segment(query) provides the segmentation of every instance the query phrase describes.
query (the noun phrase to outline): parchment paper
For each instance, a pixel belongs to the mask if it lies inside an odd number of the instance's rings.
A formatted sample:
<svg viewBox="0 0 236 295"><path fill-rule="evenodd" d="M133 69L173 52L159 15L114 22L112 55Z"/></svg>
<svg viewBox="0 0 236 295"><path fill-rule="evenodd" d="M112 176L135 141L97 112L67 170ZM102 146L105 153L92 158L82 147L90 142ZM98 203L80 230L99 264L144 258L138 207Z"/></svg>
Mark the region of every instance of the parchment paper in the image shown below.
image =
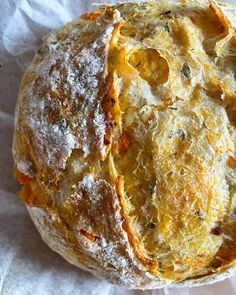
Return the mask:
<svg viewBox="0 0 236 295"><path fill-rule="evenodd" d="M79 294L94 295L124 295L128 294L183 295L231 295L236 294L236 277L209 286L194 288L167 289L152 291L129 291L114 286L104 281L97 279L88 273L70 265L43 243L25 208L16 195L18 187L12 176L13 161L11 151L14 122L14 108L20 81L25 70L31 62L36 48L40 45L42 36L50 30L57 28L66 22L74 19L85 11L91 11L93 2L100 3L105 1L77 0L0 0L0 295L52 295L56 294L75 295ZM235 0L228 0L229 3L236 4Z"/></svg>

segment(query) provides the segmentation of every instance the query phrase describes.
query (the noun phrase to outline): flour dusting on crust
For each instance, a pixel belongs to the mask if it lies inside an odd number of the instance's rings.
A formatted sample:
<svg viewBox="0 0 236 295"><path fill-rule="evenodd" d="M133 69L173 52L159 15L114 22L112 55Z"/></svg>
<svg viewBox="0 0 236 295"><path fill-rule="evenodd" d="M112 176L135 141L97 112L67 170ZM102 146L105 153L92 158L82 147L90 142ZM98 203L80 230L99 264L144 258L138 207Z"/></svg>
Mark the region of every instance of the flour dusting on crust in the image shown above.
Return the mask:
<svg viewBox="0 0 236 295"><path fill-rule="evenodd" d="M37 208L28 208L32 218L38 228L43 238L50 246L53 250L58 252L72 263L86 270L90 271L97 276L110 279L118 285L123 284L130 288L135 288L137 284L141 287L150 286L148 288L167 285L167 282L161 282L156 278L146 272L142 265L136 259L130 246L126 232L122 229L123 219L120 210L118 197L111 185L102 179L95 180L92 175L87 175L75 186L73 186L73 191L65 203L66 209L63 214L63 209L57 213ZM73 220L68 222L68 218L64 214L68 214L69 209L70 215L74 216ZM69 237L70 243L65 240L65 236ZM99 216L95 211L100 210ZM66 225L63 220L67 220Z"/></svg>
<svg viewBox="0 0 236 295"><path fill-rule="evenodd" d="M105 148L103 141L106 124L105 117L101 110L101 97L107 93L104 84L106 80L107 72L106 66L109 44L115 24L120 20L119 13L115 11L106 13L94 23L89 23L81 30L76 27L61 40L56 42L56 33L49 36L37 54L34 62L25 77L25 83L22 87L19 99L21 103L19 106L17 131L30 147L31 157L37 160L36 167L44 174L47 169L64 169L68 158L73 149L82 149L85 157L92 153L100 157L104 156ZM17 141L14 147L17 151ZM30 83L28 75L32 77ZM24 173L29 174L24 168ZM42 59L41 55L45 55Z"/></svg>

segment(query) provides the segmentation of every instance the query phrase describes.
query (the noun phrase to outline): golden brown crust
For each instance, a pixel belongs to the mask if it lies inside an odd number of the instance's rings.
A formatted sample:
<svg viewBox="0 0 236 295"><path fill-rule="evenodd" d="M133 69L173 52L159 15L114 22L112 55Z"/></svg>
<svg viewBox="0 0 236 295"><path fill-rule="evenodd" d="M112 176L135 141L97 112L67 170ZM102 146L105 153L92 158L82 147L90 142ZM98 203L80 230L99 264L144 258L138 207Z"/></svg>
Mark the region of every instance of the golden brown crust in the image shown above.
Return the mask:
<svg viewBox="0 0 236 295"><path fill-rule="evenodd" d="M44 240L55 250L71 262L117 284L135 288L154 288L169 285L178 286L203 284L221 279L233 272L236 259L235 202L236 166L235 162L236 128L235 105L236 101L235 56L236 45L234 24L223 6L211 0L190 1L183 5L181 1L171 1L117 4L113 6L104 5L95 13L85 14L78 20L48 35L23 80L18 99L16 129L13 149L16 168L16 177L23 186L20 192L21 199L28 205L29 211ZM232 15L236 11L228 7Z"/></svg>
<svg viewBox="0 0 236 295"><path fill-rule="evenodd" d="M222 24L222 25L227 31L231 28L231 24L230 22L224 14L217 3L213 0L209 0L210 6L210 7L214 12L217 16Z"/></svg>

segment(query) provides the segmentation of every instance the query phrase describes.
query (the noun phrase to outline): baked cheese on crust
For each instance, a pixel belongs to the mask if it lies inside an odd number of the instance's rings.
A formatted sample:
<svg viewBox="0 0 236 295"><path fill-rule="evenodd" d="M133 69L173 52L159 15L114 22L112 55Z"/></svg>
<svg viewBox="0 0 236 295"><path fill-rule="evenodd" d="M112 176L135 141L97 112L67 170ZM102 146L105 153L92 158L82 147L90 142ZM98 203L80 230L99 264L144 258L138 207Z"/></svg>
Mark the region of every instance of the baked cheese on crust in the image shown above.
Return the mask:
<svg viewBox="0 0 236 295"><path fill-rule="evenodd" d="M23 185L20 194L22 200L28 205L30 213L44 240L54 249L71 262L117 284L138 288L154 288L168 285L199 284L206 278L220 278L220 274L234 266L236 258L236 115L236 58L235 7L203 0L199 1L154 1L138 3L122 3L114 5L101 5L96 12L84 14L77 20L46 36L22 82L16 113L16 126L13 151L15 159L16 176Z"/></svg>

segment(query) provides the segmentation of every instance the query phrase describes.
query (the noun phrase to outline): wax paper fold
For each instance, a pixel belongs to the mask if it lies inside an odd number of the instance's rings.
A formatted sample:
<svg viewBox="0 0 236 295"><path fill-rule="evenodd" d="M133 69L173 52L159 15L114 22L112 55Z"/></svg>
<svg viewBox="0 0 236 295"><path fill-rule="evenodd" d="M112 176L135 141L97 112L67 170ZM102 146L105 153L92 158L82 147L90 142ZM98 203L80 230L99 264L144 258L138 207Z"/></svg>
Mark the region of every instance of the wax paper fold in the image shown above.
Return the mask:
<svg viewBox="0 0 236 295"><path fill-rule="evenodd" d="M34 56L34 52L40 44L42 36L51 30L60 27L63 23L73 20L85 11L91 11L93 2L99 3L101 1L81 0L0 0L0 295L52 295L56 294L65 295L89 294L104 295L152 294L159 295L231 295L236 294L236 277L208 286L193 288L167 289L151 291L144 291L126 290L112 285L102 280L97 279L90 274L71 265L48 247L42 240L31 220L23 204L21 204L16 194L18 187L12 176L13 161L11 151L14 123L14 111L17 94L22 76ZM228 2L234 4L234 0ZM116 1L106 1L111 3Z"/></svg>

